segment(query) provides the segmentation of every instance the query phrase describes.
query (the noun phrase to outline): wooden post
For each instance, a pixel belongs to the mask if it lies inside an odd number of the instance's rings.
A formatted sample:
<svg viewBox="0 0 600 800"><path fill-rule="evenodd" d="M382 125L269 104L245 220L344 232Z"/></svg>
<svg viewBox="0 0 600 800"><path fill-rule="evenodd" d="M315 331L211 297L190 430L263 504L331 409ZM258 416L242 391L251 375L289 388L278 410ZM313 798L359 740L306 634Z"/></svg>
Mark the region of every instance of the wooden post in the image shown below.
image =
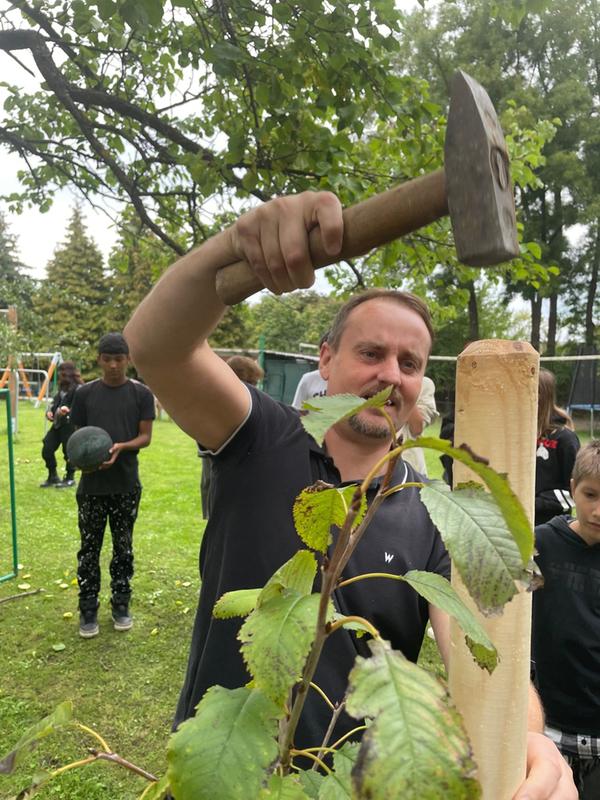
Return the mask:
<svg viewBox="0 0 600 800"><path fill-rule="evenodd" d="M31 386L27 377L25 369L21 359L18 364L18 371L22 381L27 398L32 399L33 395L31 390Z"/></svg>
<svg viewBox="0 0 600 800"><path fill-rule="evenodd" d="M464 635L455 623L451 625L451 646L449 672L450 692L465 721L478 766L484 800L510 800L525 776L527 720L530 660L531 593L522 591L507 604L502 615L494 618L485 618L477 612L458 575L453 574L452 581L455 588L481 621L499 651L500 663L492 675L476 666L464 642ZM478 454L488 459L494 469L506 475L532 522L534 509L535 465L539 355L528 343L497 340L487 340L471 343L458 358L456 388L455 445L466 443ZM479 479L465 467L454 462L454 484Z"/></svg>
<svg viewBox="0 0 600 800"><path fill-rule="evenodd" d="M44 380L40 388L36 403L36 407L40 404L44 397L47 389L51 381L58 362L58 354L55 354L53 357L48 369L47 376Z"/></svg>

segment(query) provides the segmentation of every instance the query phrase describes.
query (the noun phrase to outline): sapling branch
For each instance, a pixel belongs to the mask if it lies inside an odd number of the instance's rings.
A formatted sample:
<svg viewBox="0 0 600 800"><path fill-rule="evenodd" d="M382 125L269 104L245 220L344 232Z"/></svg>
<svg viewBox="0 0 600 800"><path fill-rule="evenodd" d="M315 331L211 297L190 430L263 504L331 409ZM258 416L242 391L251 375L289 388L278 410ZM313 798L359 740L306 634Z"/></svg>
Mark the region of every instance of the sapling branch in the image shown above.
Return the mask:
<svg viewBox="0 0 600 800"><path fill-rule="evenodd" d="M97 760L105 760L123 767L151 782L157 782L158 778L152 774L132 763L115 753L109 753L96 751L91 751Z"/></svg>
<svg viewBox="0 0 600 800"><path fill-rule="evenodd" d="M336 705L331 719L319 750L318 756L321 757L327 748L331 736L339 718L346 705L346 697ZM311 770L316 770L318 764L313 763Z"/></svg>
<svg viewBox="0 0 600 800"><path fill-rule="evenodd" d="M384 498L381 493L386 491L392 478L394 467L401 450L396 448L378 462L378 469L371 470L370 477L357 487L342 527L339 532L333 552L322 571L322 582L315 638L306 662L284 735L280 739L281 747L280 752L281 764L285 774L290 767L293 738L305 703L309 687L315 672L326 639L330 631L327 621L330 598L352 553ZM373 479L380 471L389 460L383 481L377 494L359 526L353 532L353 523L359 511L362 497L366 492ZM393 426L388 415L383 412L392 428Z"/></svg>

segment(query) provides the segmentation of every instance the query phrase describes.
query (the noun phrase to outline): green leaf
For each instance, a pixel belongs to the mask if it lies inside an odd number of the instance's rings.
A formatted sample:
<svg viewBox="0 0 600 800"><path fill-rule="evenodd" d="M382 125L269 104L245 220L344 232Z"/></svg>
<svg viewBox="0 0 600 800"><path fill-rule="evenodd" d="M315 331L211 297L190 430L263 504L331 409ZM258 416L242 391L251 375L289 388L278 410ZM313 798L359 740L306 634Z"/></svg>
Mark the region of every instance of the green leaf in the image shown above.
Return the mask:
<svg viewBox="0 0 600 800"><path fill-rule="evenodd" d="M312 398L303 403L303 408L308 409L309 413L301 417L302 423L309 434L318 442L322 443L326 432L333 425L342 420L354 415L365 408L374 407L383 407L391 393L392 387L388 387L367 400L350 394L342 394Z"/></svg>
<svg viewBox="0 0 600 800"><path fill-rule="evenodd" d="M238 638L242 643L241 651L245 662L257 685L266 695L279 705L283 706L290 690L300 679L305 662L315 637L317 616L320 597L316 594L305 596L292 589L284 589L281 595L272 597L252 612L239 631Z"/></svg>
<svg viewBox="0 0 600 800"><path fill-rule="evenodd" d="M112 17L117 11L117 3L113 0L98 0L97 5L99 16L101 20L106 21Z"/></svg>
<svg viewBox="0 0 600 800"><path fill-rule="evenodd" d="M411 570L402 577L417 592L429 602L453 617L457 622L465 634L466 643L478 664L492 673L498 662L498 653L486 632L468 607L464 604L451 585L449 581L440 575L423 571Z"/></svg>
<svg viewBox="0 0 600 800"><path fill-rule="evenodd" d="M527 250L537 259L541 259L542 251L541 246L536 242L528 242L526 245Z"/></svg>
<svg viewBox="0 0 600 800"><path fill-rule="evenodd" d="M312 770L304 770L299 773L300 780L308 797L312 800L319 800L319 795L320 789L324 780L324 776L319 772Z"/></svg>
<svg viewBox="0 0 600 800"><path fill-rule="evenodd" d="M341 749L336 752L334 756L334 773L326 776L323 782L319 795L319 800L349 800L352 796L352 769L357 759L359 750L359 743L350 742L346 742Z"/></svg>
<svg viewBox="0 0 600 800"><path fill-rule="evenodd" d="M331 528L334 524L340 529L343 525L357 488L354 484L338 489L319 481L301 492L294 502L293 511L294 522L299 536L306 545L321 552L326 552L328 546L331 542ZM366 511L366 499L363 495L360 499L360 508L354 522L355 526L361 521Z"/></svg>
<svg viewBox="0 0 600 800"><path fill-rule="evenodd" d="M214 685L206 693L197 707L196 716L182 723L170 740L168 751L168 777L172 791L177 800L246 800L257 795L267 779L269 770L278 755L277 742L278 722L281 712L259 689L241 688L230 690Z"/></svg>
<svg viewBox="0 0 600 800"><path fill-rule="evenodd" d="M71 721L73 709L71 701L64 701L49 715L28 729L9 753L0 759L0 774L11 774L31 749L35 747L40 740L59 730Z"/></svg>
<svg viewBox="0 0 600 800"><path fill-rule="evenodd" d="M305 549L297 553L278 570L274 574L263 588L237 590L225 593L215 604L213 611L213 617L223 619L239 616L246 617L258 606L271 598L280 595L285 588L294 589L304 596L312 592L317 566L314 555Z"/></svg>
<svg viewBox="0 0 600 800"><path fill-rule="evenodd" d="M443 481L433 481L421 489L421 498L440 533L452 559L453 568L457 569L467 588L482 613L489 615L500 613L503 605L517 593L516 579L529 584L530 577L522 562L519 550L494 498L481 487L474 485L452 491Z"/></svg>
<svg viewBox="0 0 600 800"><path fill-rule="evenodd" d="M534 539L532 527L520 501L511 488L506 478L489 467L486 462L470 452L465 446L453 447L448 441L432 437L420 437L405 444L404 449L408 449L416 446L433 449L442 452L463 463L482 479L492 494L517 545L520 552L523 565L528 565L533 555Z"/></svg>
<svg viewBox="0 0 600 800"><path fill-rule="evenodd" d="M302 784L297 775L288 775L284 777L277 775L272 775L267 788L262 790L257 800L309 800L309 796L304 792Z"/></svg>
<svg viewBox="0 0 600 800"><path fill-rule="evenodd" d="M259 596L262 590L258 589L245 589L228 592L221 596L214 605L213 612L214 617L220 619L225 619L240 616L244 617L251 613L255 607Z"/></svg>
<svg viewBox="0 0 600 800"><path fill-rule="evenodd" d="M144 800L162 800L169 793L170 785L168 775L165 775L154 783L152 787L145 792L144 796Z"/></svg>
<svg viewBox="0 0 600 800"><path fill-rule="evenodd" d="M258 600L258 606L274 597L280 595L283 589L292 589L303 595L309 595L312 591L317 569L316 557L308 550L300 550L271 577L260 594Z"/></svg>
<svg viewBox="0 0 600 800"><path fill-rule="evenodd" d="M163 9L162 0L124 0L119 9L121 17L129 24L131 28L146 28L153 25L159 25L162 19Z"/></svg>
<svg viewBox="0 0 600 800"><path fill-rule="evenodd" d="M350 676L350 691L347 702L347 711L356 718L371 717L375 720L363 736L353 775L355 797L373 800L388 800L392 797L404 800L467 800L480 797L480 788L474 777L475 768L469 743L459 713L451 705L447 691L441 681L410 662L399 652L392 650L388 643L373 640L370 644L373 656L366 659L358 657Z"/></svg>

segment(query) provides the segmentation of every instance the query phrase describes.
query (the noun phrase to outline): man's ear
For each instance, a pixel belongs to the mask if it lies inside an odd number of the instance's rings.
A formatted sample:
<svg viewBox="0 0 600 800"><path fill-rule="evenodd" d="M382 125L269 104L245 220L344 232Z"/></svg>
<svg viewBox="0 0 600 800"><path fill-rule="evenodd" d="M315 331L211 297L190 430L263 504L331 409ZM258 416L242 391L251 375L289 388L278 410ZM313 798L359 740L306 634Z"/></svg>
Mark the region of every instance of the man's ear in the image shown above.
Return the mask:
<svg viewBox="0 0 600 800"><path fill-rule="evenodd" d="M320 352L319 369L322 378L326 381L329 379L329 367L331 360L332 356L332 352L331 348L327 342L324 342L321 346Z"/></svg>
<svg viewBox="0 0 600 800"><path fill-rule="evenodd" d="M570 482L570 493L572 497L573 495L577 484L571 477Z"/></svg>

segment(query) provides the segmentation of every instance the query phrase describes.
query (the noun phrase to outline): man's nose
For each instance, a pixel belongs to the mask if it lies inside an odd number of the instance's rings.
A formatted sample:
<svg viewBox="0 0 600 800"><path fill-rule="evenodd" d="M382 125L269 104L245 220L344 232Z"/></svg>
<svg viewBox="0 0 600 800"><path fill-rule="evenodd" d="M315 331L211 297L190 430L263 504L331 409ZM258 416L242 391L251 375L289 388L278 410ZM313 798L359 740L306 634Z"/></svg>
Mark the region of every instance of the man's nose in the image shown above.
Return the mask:
<svg viewBox="0 0 600 800"><path fill-rule="evenodd" d="M379 381L387 385L399 386L402 381L402 374L398 362L396 358L389 358L382 362L381 361L378 377Z"/></svg>

